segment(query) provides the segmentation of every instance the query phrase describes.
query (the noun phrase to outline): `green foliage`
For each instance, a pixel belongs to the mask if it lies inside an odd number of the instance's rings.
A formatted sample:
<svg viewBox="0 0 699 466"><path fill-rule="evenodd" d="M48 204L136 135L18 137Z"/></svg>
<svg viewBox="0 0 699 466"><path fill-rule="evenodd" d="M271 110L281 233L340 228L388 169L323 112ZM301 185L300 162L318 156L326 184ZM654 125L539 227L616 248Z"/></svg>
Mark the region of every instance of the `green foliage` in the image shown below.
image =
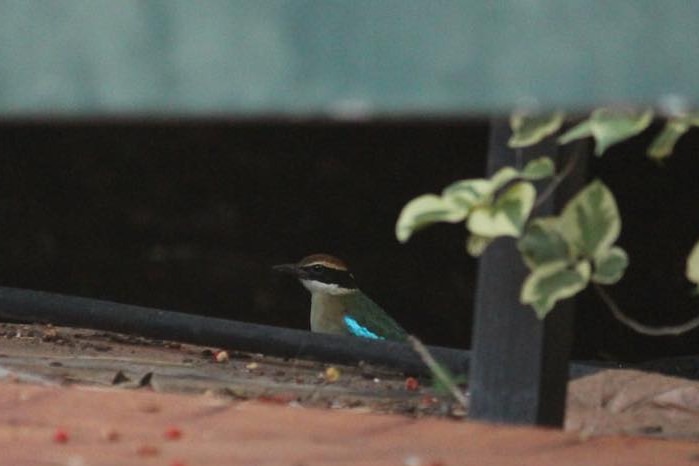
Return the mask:
<svg viewBox="0 0 699 466"><path fill-rule="evenodd" d="M467 227L472 233L485 238L492 238L503 236L519 237L532 209L536 196L536 190L530 182L521 181L513 185L495 199L494 202L475 207L468 216Z"/></svg>
<svg viewBox="0 0 699 466"><path fill-rule="evenodd" d="M485 250L494 240L493 238L485 237L474 234L468 236L466 243L466 249L467 253L474 257L479 257Z"/></svg>
<svg viewBox="0 0 699 466"><path fill-rule="evenodd" d="M422 228L438 222L448 222L453 223L462 221L468 215L469 209L468 204L457 202L452 197L442 197L431 194L426 194L414 199L404 207L399 221L396 228L396 235L400 242L404 242L408 240L411 235Z"/></svg>
<svg viewBox="0 0 699 466"><path fill-rule="evenodd" d="M567 203L559 217L548 217L532 220L518 243L518 248L531 272L525 281L521 293L521 303L532 305L540 318L552 310L557 301L570 297L587 287L590 281L602 284L612 284L621 279L628 263L626 253L614 244L619 235L621 224L615 200L610 190L601 181L593 181Z"/></svg>
<svg viewBox="0 0 699 466"><path fill-rule="evenodd" d="M510 123L513 133L508 142L509 147L515 148L526 147L537 143L559 130L564 121L564 113L560 112L544 115L532 115L522 112L514 112L510 119Z"/></svg>
<svg viewBox="0 0 699 466"><path fill-rule="evenodd" d="M457 386L466 385L468 381L468 378L466 374L461 374L455 375L445 367L441 365L441 370L444 372L445 376L441 378L432 374L431 381L431 387L435 394L439 396L449 396L452 392L451 386L453 385ZM446 378L450 379L450 384L444 383Z"/></svg>
<svg viewBox="0 0 699 466"><path fill-rule="evenodd" d="M525 280L521 292L520 301L524 304L531 304L539 318L544 318L548 312L552 309L557 301L573 296L585 288L589 281L591 270L589 262L581 261L572 266L566 261L557 261L544 264L534 269Z"/></svg>
<svg viewBox="0 0 699 466"><path fill-rule="evenodd" d="M624 250L615 246L594 257L594 273L592 277L592 281L604 285L610 285L619 281L622 277L625 270L628 265L628 256Z"/></svg>
<svg viewBox="0 0 699 466"><path fill-rule="evenodd" d="M652 121L654 114L651 109L640 110L629 108L623 109L606 107L597 109L591 113L589 117L567 131L558 138L559 145L592 136L596 142L596 153L599 157L612 145L634 136L645 130ZM510 119L510 124L513 134L507 144L514 148L527 147L538 143L559 130L564 121L564 114L560 112L544 115L531 115L521 112L514 112ZM699 111L677 113L669 117L664 127L656 136L646 152L651 159L662 160L670 156L678 140L692 127L699 127Z"/></svg>
<svg viewBox="0 0 699 466"><path fill-rule="evenodd" d="M401 242L407 241L416 231L436 222L464 222L469 234L466 241L466 252L475 257L481 255L496 238L506 236L517 238L517 246L530 272L523 284L520 295L521 302L532 306L538 316L544 318L557 302L575 295L592 283L618 319L637 330L649 334L664 334L684 332L698 325L693 322L681 326L659 329L649 329L624 316L598 285L611 285L622 279L629 262L626 252L615 244L621 231L621 219L613 194L600 180L593 181L574 196L557 216L530 218L533 208L552 192L567 174L565 170L554 178L546 190L538 198L533 182L555 176L554 162L546 156L529 162L521 171L509 166L499 170L490 178L469 179L456 182L444 189L441 195L428 194L410 201L401 212L396 227L396 235ZM591 113L589 117L562 134L557 140L560 145L588 137L595 138L595 155L601 156L611 146L638 134L649 126L654 114L652 110L600 108ZM510 121L513 134L508 143L509 147L518 148L534 145L557 132L563 124L564 116L560 111L545 115L513 114ZM659 161L669 156L679 138L694 126L699 126L699 111L672 116L649 147L648 156ZM699 288L699 242L687 258L686 277Z"/></svg>
<svg viewBox="0 0 699 466"><path fill-rule="evenodd" d="M533 181L544 179L553 176L555 172L555 164L549 157L542 157L537 159L530 161L521 172L521 178L526 180Z"/></svg>
<svg viewBox="0 0 699 466"><path fill-rule="evenodd" d="M695 112L673 117L668 120L664 127L651 144L648 149L647 153L650 158L657 160L662 160L670 156L678 140L693 126L699 126L699 113Z"/></svg>
<svg viewBox="0 0 699 466"><path fill-rule="evenodd" d="M416 232L425 227L438 222L458 223L465 220L466 227L473 235L467 243L467 251L473 255L480 255L490 242L500 236L519 236L532 210L536 196L535 187L529 182L553 176L554 164L549 158L542 157L528 163L521 171L508 166L496 172L491 178L469 179L456 182L446 187L440 196L433 194L422 195L409 202L400 213L396 226L396 236L400 242L405 242Z"/></svg>
<svg viewBox="0 0 699 466"><path fill-rule="evenodd" d="M552 262L567 261L571 259L569 247L565 239L559 231L559 219L555 217L534 218L527 228L526 233L518 242L518 247L525 263L530 269L534 269L538 267Z"/></svg>
<svg viewBox="0 0 699 466"><path fill-rule="evenodd" d="M592 112L590 117L562 135L558 139L559 144L566 144L572 141L590 136L594 138L596 143L595 154L600 156L611 146L638 134L648 127L652 121L653 111L649 109L640 112L632 109L601 108Z"/></svg>
<svg viewBox="0 0 699 466"><path fill-rule="evenodd" d="M686 267L686 276L688 280L696 284L697 284L697 289L699 292L699 241L694 246L688 257Z"/></svg>
<svg viewBox="0 0 699 466"><path fill-rule="evenodd" d="M560 216L561 233L567 239L573 255L580 255L591 258L609 248L617 239L621 229L621 223L616 203L610 190L601 181L594 181L585 188L566 204Z"/></svg>

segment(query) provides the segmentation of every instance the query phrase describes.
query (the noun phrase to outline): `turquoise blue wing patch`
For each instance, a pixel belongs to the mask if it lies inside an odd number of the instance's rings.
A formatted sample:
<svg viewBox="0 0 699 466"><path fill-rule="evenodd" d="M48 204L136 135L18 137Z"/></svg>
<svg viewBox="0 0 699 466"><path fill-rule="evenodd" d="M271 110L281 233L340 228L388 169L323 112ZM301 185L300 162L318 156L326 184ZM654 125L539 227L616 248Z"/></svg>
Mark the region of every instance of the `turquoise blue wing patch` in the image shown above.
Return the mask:
<svg viewBox="0 0 699 466"><path fill-rule="evenodd" d="M345 315L343 318L344 323L345 323L352 334L356 336L373 339L386 339L383 337L378 335L371 331L367 328L359 324L353 317Z"/></svg>

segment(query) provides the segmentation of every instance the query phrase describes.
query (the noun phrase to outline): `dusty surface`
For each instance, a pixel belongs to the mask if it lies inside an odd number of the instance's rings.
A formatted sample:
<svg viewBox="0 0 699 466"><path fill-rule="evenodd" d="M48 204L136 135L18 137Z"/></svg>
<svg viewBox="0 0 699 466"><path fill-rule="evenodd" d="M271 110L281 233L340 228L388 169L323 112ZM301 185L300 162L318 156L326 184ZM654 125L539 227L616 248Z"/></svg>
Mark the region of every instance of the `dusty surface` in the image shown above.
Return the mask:
<svg viewBox="0 0 699 466"><path fill-rule="evenodd" d="M229 352L229 360L216 362L218 348L205 348L84 330L6 324L0 325L0 444L4 464L99 465L140 464L190 465L243 464L362 464L435 465L460 464L496 465L557 464L673 465L699 463L699 382L628 370L608 370L571 382L565 432L490 426L461 421L464 411L447 397L434 392L423 379L417 388L407 386L403 375L371 367L354 368L274 358Z"/></svg>
<svg viewBox="0 0 699 466"><path fill-rule="evenodd" d="M585 437L577 434L521 428L506 428L429 418L418 420L396 415L380 415L342 410L323 410L245 401L234 401L208 396L190 396L106 389L51 388L20 384L0 384L0 446L3 450L3 465L114 465L137 464L179 466L212 465L375 465L426 466L470 464L481 466L535 465L696 465L699 445L689 442L674 442L626 437Z"/></svg>
<svg viewBox="0 0 699 466"><path fill-rule="evenodd" d="M220 348L208 348L97 331L41 326L0 324L0 370L11 371L15 378L61 385L76 384L103 387L144 388L159 392L200 394L211 393L240 400L262 398L274 398L301 403L305 406L340 408L349 407L368 410L416 415L423 413L463 416L463 410L457 407L449 397L441 397L429 390L408 390L402 374L371 366L353 367L298 360L287 360L255 354L227 351L227 360L217 362Z"/></svg>

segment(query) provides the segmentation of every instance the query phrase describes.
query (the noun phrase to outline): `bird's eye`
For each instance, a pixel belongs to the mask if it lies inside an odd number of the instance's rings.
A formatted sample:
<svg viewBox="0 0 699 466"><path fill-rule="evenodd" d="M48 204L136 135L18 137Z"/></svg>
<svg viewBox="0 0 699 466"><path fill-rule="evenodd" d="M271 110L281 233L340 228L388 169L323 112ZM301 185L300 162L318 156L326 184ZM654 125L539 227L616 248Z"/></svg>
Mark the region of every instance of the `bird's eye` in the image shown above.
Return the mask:
<svg viewBox="0 0 699 466"><path fill-rule="evenodd" d="M320 272L324 269L323 268L321 265L317 264L312 266L312 270L315 272Z"/></svg>

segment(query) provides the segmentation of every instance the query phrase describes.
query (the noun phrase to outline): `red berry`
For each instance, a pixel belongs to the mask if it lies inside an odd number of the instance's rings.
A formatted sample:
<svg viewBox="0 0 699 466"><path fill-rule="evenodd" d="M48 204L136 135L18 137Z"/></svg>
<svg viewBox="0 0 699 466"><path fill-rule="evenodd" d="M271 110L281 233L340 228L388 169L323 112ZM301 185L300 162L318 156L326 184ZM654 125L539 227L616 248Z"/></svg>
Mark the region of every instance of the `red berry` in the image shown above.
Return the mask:
<svg viewBox="0 0 699 466"><path fill-rule="evenodd" d="M412 377L408 377L405 381L405 386L406 390L411 391L415 391L419 389L419 382L416 378Z"/></svg>
<svg viewBox="0 0 699 466"><path fill-rule="evenodd" d="M67 431L66 430L62 428L57 428L53 435L53 441L57 443L67 443L69 439L69 435Z"/></svg>
<svg viewBox="0 0 699 466"><path fill-rule="evenodd" d="M169 440L177 440L181 438L182 436L182 432L179 428L175 427L169 427L164 433L165 438Z"/></svg>

